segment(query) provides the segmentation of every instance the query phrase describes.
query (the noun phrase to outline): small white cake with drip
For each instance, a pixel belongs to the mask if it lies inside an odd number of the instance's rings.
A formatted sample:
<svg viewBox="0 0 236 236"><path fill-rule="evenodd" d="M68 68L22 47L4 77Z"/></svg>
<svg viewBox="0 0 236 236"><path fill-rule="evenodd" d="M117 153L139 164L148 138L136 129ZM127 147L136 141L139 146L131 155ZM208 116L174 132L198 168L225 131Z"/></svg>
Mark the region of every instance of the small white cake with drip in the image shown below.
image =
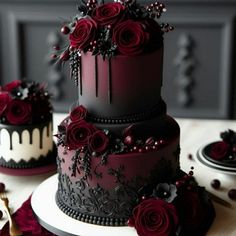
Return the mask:
<svg viewBox="0 0 236 236"><path fill-rule="evenodd" d="M31 82L16 80L0 88L0 166L10 168L31 168L41 166L54 161L55 158L53 154L55 150L53 142L52 126L52 108L49 95L42 84Z"/></svg>

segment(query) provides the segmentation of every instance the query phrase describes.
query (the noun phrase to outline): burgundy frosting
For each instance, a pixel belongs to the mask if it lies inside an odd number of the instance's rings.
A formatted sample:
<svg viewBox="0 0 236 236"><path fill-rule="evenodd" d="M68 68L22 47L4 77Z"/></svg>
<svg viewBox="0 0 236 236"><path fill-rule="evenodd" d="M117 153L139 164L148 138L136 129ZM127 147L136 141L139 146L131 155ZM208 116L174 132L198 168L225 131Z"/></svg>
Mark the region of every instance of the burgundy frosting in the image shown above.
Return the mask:
<svg viewBox="0 0 236 236"><path fill-rule="evenodd" d="M162 73L163 47L153 52L134 57L121 56L117 56L110 59L110 70L109 67L109 62L107 59L103 60L101 56L92 56L91 53L82 54L81 76L81 82L79 90L79 104L84 106L92 114L104 117L113 117L122 116L130 114L137 114L150 109L159 103L160 97L160 93L162 82ZM96 59L97 61L97 68L96 65Z"/></svg>
<svg viewBox="0 0 236 236"><path fill-rule="evenodd" d="M174 153L177 149L179 144L179 138L178 136L173 139L173 141L164 147L159 150L151 152L145 153L130 153L117 155L109 155L108 160L108 164L100 167L96 171L103 173L103 178L96 178L95 169L101 161L101 157L93 157L91 164L92 172L91 177L87 180L90 187L94 186L99 185L108 190L114 188L119 184L114 181L114 177L113 177L107 173L107 170L111 168L116 169L123 165L125 168L125 177L127 181L137 176L141 177L146 178L148 173L153 170L153 167L158 165L162 166L163 158L171 163L172 173L166 173L169 180L176 176L176 172L179 166L179 160L174 157ZM75 150L65 151L64 146L58 146L58 155L60 160L64 159L63 163L60 164L62 169L62 173L65 173L69 176L71 176L69 167L72 166L72 161L76 151ZM77 173L76 177L70 177L71 181L74 182L84 176L84 172L79 172L81 173Z"/></svg>

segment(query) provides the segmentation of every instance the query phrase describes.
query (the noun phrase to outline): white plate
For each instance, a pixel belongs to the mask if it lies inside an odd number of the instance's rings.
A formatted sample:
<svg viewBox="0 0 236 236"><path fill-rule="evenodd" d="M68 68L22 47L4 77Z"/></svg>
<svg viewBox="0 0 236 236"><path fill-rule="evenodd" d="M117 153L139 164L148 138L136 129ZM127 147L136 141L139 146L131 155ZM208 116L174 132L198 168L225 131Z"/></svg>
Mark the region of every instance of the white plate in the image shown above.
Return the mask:
<svg viewBox="0 0 236 236"><path fill-rule="evenodd" d="M59 209L56 204L55 197L57 189L58 181L58 173L49 178L39 185L32 195L31 202L32 208L40 224L49 231L59 236L122 236L137 236L136 230L134 228L125 226L117 227L100 226L91 224L84 223L74 219L68 216Z"/></svg>
<svg viewBox="0 0 236 236"><path fill-rule="evenodd" d="M201 159L205 160L203 161L209 164L207 165L214 166L217 168L221 168L222 169L236 171L236 167L232 167L224 165L217 164L216 162L212 161L211 161L208 159L202 154L204 149L208 146L210 145L208 144L206 145L205 145L201 148L200 148L198 152L199 152L199 155L201 155Z"/></svg>
<svg viewBox="0 0 236 236"><path fill-rule="evenodd" d="M236 175L236 168L223 166L219 165L216 164L207 160L204 156L203 154L202 156L202 150L203 150L205 146L201 148L197 151L196 160L200 165L207 167L219 173L221 173L231 175Z"/></svg>

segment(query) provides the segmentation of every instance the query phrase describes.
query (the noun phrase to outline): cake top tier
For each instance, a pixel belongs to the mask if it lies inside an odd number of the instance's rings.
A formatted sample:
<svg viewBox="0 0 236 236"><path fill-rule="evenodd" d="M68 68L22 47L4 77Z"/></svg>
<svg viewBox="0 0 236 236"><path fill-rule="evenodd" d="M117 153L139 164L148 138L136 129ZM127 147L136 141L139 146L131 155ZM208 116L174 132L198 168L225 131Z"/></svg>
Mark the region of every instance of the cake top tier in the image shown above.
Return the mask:
<svg viewBox="0 0 236 236"><path fill-rule="evenodd" d="M52 107L50 101L50 97L49 93L45 89L45 85L39 83L17 80L16 80L9 83L4 86L0 87L0 123L10 125L25 125L44 122L46 120L52 115Z"/></svg>
<svg viewBox="0 0 236 236"><path fill-rule="evenodd" d="M113 57L118 55L131 56L135 56L154 51L163 46L163 33L173 29L174 28L166 24L159 24L158 21L162 13L166 11L164 4L157 2L145 6L139 4L134 0L117 0L113 2L104 3L103 0L100 4L95 0L83 0L81 5L78 6L78 14L72 18L72 20L64 25L61 29L62 34L68 35L69 44L64 50L60 51L59 46L53 47L58 51L53 54L52 58L61 62L70 60L70 66L72 70L72 74L77 82L78 76L78 66L80 62L81 53L92 52L93 55L101 55L103 59Z"/></svg>

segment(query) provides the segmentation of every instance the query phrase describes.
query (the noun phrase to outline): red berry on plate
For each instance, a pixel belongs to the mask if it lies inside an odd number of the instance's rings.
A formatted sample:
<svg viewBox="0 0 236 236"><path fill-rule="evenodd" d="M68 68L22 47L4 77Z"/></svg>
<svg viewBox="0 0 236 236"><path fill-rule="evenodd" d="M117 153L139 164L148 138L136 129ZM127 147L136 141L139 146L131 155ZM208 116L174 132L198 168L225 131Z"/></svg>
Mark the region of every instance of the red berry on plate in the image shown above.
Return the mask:
<svg viewBox="0 0 236 236"><path fill-rule="evenodd" d="M228 197L232 200L236 200L236 189L230 189L228 193Z"/></svg>
<svg viewBox="0 0 236 236"><path fill-rule="evenodd" d="M5 190L5 184L0 182L0 193L4 192Z"/></svg>
<svg viewBox="0 0 236 236"><path fill-rule="evenodd" d="M188 158L189 160L193 160L193 155L192 154L188 154Z"/></svg>
<svg viewBox="0 0 236 236"><path fill-rule="evenodd" d="M220 187L220 181L217 179L213 179L211 182L211 186L215 189L219 189Z"/></svg>

